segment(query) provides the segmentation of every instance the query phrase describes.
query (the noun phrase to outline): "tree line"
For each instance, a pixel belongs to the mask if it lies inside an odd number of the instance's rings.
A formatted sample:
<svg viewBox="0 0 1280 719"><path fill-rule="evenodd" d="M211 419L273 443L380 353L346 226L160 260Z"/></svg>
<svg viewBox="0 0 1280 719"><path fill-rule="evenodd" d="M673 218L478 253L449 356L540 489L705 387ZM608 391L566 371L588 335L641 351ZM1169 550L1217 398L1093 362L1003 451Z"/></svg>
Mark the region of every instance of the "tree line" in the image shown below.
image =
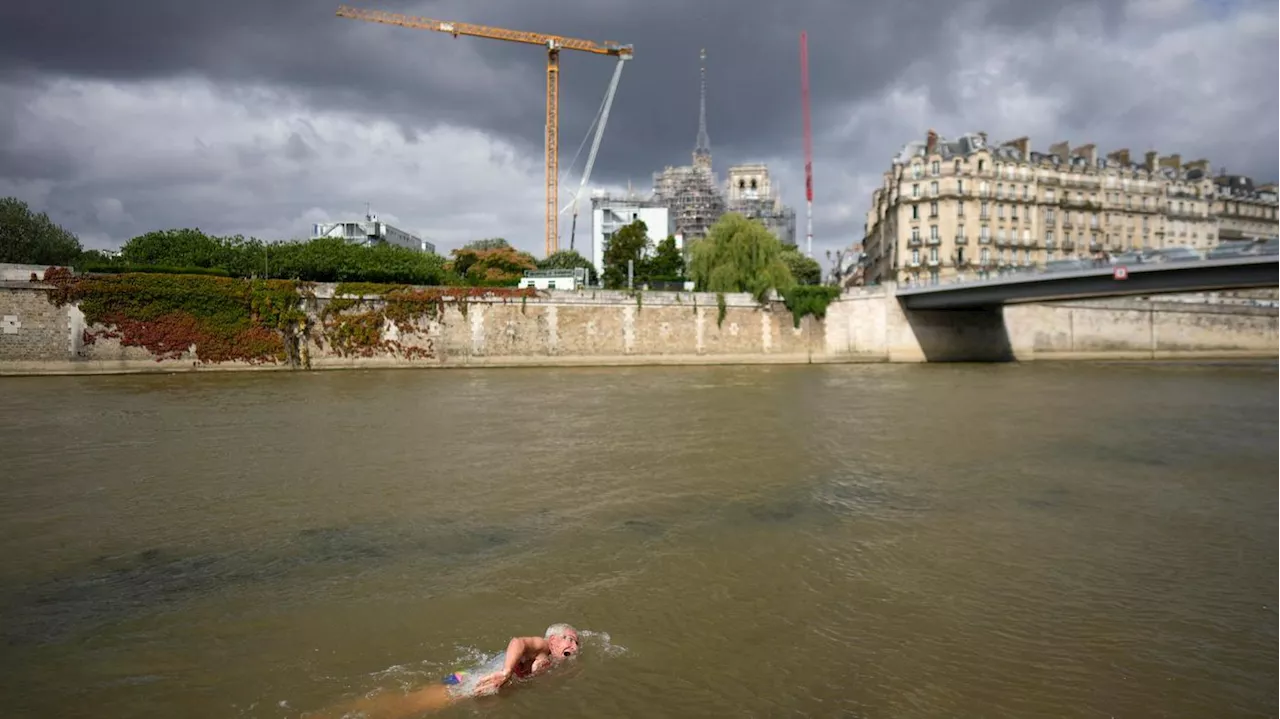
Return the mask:
<svg viewBox="0 0 1280 719"><path fill-rule="evenodd" d="M240 236L215 236L190 228L152 231L126 241L117 256L83 248L77 236L14 197L0 199L0 262L70 266L81 272L168 272L328 282L371 282L431 285L510 286L517 284L526 270L584 268L594 276L594 265L577 251L563 250L539 261L500 238L479 240L452 251L450 259L408 248L384 244L366 246L335 238L273 242ZM614 289L627 287L629 264L633 286L664 286L691 281L700 292L748 292L762 301L772 289L784 293L795 287L821 284L821 267L793 246L784 246L763 224L729 212L713 226L706 237L692 241L682 252L671 235L654 244L643 221L637 220L615 232L602 258L602 285Z"/></svg>

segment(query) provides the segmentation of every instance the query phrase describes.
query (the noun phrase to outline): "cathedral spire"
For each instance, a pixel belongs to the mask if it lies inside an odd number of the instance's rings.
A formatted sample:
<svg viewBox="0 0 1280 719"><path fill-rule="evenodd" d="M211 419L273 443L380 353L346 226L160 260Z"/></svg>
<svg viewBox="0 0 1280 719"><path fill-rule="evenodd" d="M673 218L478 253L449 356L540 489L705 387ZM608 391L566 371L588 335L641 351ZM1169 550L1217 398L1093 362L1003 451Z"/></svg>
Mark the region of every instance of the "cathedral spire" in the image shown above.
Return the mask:
<svg viewBox="0 0 1280 719"><path fill-rule="evenodd" d="M693 154L693 163L695 167L710 170L711 166L711 152L709 135L707 130L706 113L706 53L705 48L700 51L700 107L698 133Z"/></svg>

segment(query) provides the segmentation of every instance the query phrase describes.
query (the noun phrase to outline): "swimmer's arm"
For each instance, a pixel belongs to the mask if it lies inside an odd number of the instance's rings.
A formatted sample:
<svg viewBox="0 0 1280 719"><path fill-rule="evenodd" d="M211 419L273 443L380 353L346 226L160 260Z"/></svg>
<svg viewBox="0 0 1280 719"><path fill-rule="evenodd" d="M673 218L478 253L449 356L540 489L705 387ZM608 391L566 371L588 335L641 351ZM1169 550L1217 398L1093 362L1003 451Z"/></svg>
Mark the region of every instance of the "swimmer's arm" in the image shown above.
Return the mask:
<svg viewBox="0 0 1280 719"><path fill-rule="evenodd" d="M547 651L546 640L540 637L513 637L508 645L504 665L502 672L504 681L512 676L516 668L524 658L534 659Z"/></svg>

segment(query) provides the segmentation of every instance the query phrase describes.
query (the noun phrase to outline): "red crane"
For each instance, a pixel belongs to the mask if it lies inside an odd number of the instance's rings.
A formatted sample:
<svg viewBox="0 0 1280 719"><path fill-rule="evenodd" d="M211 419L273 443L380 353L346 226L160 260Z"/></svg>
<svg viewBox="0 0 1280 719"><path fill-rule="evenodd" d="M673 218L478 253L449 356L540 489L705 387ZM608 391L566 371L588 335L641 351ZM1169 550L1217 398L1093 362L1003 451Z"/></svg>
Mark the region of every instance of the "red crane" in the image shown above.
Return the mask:
<svg viewBox="0 0 1280 719"><path fill-rule="evenodd" d="M808 257L813 258L812 241L813 237L812 220L813 188L812 161L812 140L810 114L810 98L807 43L807 33L803 30L800 35L802 112L803 116L803 137L805 160L807 214L807 241L806 248Z"/></svg>

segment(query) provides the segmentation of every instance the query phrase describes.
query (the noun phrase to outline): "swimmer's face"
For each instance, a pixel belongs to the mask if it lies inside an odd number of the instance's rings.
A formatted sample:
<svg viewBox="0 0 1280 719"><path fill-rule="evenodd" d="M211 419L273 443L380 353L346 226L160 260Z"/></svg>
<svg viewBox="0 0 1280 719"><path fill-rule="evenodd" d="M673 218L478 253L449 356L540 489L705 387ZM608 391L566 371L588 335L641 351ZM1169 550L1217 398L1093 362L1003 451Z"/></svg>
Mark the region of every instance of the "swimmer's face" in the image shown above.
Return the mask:
<svg viewBox="0 0 1280 719"><path fill-rule="evenodd" d="M554 636L548 639L548 647L553 660L559 661L570 658L577 655L579 651L578 637L576 632L570 631L562 635Z"/></svg>

